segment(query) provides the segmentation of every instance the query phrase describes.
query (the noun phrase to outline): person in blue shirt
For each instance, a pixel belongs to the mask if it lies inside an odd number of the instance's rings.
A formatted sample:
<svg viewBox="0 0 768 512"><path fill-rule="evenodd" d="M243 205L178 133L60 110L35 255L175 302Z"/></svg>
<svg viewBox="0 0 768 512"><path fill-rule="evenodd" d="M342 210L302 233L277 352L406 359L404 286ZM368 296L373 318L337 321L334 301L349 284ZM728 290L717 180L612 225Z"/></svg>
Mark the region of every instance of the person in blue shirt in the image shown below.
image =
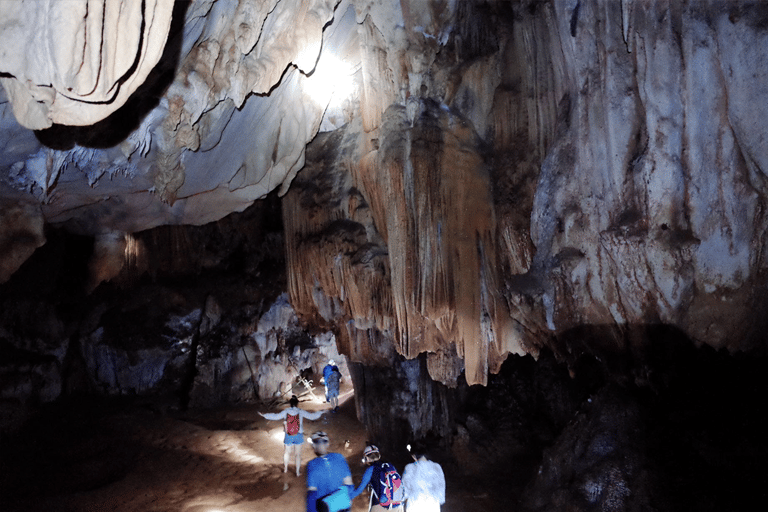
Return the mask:
<svg viewBox="0 0 768 512"><path fill-rule="evenodd" d="M329 360L329 363L324 367L323 374L323 380L325 384L326 394L326 402L330 402L332 410L332 412L338 412L338 400L340 389L341 373L338 367L333 360Z"/></svg>
<svg viewBox="0 0 768 512"><path fill-rule="evenodd" d="M335 366L335 361L332 359L328 361L328 363L323 369L323 381L325 385L325 392L326 402L330 402L329 393L329 389L328 384L329 378Z"/></svg>
<svg viewBox="0 0 768 512"><path fill-rule="evenodd" d="M351 500L362 493L366 486L371 485L371 492L369 504L369 512L402 511L405 497L404 490L399 474L393 465L382 461L379 449L375 445L369 444L364 451L363 462L368 465L360 484L350 495Z"/></svg>
<svg viewBox="0 0 768 512"><path fill-rule="evenodd" d="M328 436L325 432L319 431L312 434L311 438L313 448L317 457L308 462L306 469L307 477L307 497L306 508L307 512L333 512L348 511L351 506L350 493L353 488L351 472L345 458L339 453L329 452L329 441ZM327 506L323 499L328 498L338 491L338 501L343 504L339 506Z"/></svg>
<svg viewBox="0 0 768 512"><path fill-rule="evenodd" d="M333 370L330 374L327 381L328 391L328 395L332 410L333 413L338 412L339 400L341 373L338 368L339 367L334 366Z"/></svg>

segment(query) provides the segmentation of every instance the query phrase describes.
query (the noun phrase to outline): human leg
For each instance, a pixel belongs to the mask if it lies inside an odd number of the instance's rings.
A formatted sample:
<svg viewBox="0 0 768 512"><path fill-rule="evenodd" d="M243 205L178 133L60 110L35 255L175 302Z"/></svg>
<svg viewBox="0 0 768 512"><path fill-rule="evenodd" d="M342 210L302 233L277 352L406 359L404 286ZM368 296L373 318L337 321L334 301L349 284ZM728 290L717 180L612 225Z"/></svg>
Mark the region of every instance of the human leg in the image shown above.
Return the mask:
<svg viewBox="0 0 768 512"><path fill-rule="evenodd" d="M285 444L284 455L284 473L287 473L288 469L289 459L290 461L291 444Z"/></svg>
<svg viewBox="0 0 768 512"><path fill-rule="evenodd" d="M332 385L329 389L329 399L331 407L334 412L338 409L338 400L339 390L338 385Z"/></svg>
<svg viewBox="0 0 768 512"><path fill-rule="evenodd" d="M292 455L295 462L296 473L298 477L300 475L301 455L301 450L304 440L303 434L299 433L291 436L286 436L285 443L286 450L284 456L284 472L287 472L288 465Z"/></svg>
<svg viewBox="0 0 768 512"><path fill-rule="evenodd" d="M399 506L388 509L384 507L379 504L371 505L370 512L402 512L406 509L404 505L399 505Z"/></svg>
<svg viewBox="0 0 768 512"><path fill-rule="evenodd" d="M295 464L296 476L300 476L301 460L301 451L302 445L294 445L295 459Z"/></svg>

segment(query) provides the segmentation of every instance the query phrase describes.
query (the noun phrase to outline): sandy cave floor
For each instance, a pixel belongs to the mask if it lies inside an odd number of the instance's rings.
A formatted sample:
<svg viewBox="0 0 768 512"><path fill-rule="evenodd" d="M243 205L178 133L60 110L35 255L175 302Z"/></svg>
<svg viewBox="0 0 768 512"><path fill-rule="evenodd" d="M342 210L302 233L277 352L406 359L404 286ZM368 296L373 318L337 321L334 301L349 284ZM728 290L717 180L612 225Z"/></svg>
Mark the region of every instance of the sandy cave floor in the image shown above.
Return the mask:
<svg viewBox="0 0 768 512"><path fill-rule="evenodd" d="M210 410L164 412L155 405L133 401L128 404L81 403L53 408L30 425L19 439L4 439L0 461L0 510L7 512L67 511L218 512L303 511L305 507L305 465L314 455L308 443L303 447L301 476L297 478L292 460L287 474L283 473L282 422L264 420L256 413L269 411L263 404L248 404ZM318 429L329 433L332 449L345 455L352 471L355 484L360 482L364 468L359 460L367 439L365 428L356 419L352 390L347 390L338 414L329 412L316 421L304 421L305 436ZM452 466L444 464L448 490L443 512L509 510L509 503L501 508L487 491L473 487L478 480L461 475ZM364 493L353 502L352 512L368 511L368 494ZM308 410L329 409L329 405L305 398L300 406ZM401 472L408 461L397 457L390 457Z"/></svg>

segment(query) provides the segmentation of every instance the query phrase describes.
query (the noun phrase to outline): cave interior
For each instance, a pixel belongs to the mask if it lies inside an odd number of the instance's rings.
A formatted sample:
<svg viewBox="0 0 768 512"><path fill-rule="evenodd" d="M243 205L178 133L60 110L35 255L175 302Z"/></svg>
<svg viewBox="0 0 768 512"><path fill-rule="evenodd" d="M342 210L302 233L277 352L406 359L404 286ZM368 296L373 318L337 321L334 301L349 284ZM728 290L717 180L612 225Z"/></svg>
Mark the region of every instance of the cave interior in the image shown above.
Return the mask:
<svg viewBox="0 0 768 512"><path fill-rule="evenodd" d="M768 499L768 250L768 136L768 9L762 3L641 0L142 0L72 0L66 4L3 3L7 20L0 23L0 456L0 509L14 512L87 510L213 512L304 508L305 477L282 473L282 428L256 413L282 410L294 393L307 409L327 412L304 431L325 430L349 462L356 484L364 470L359 461L365 443L374 442L400 470L410 461L406 445L423 441L446 472L446 511L747 511ZM322 396L321 370L332 358L343 375L341 409L332 413ZM368 510L360 498L350 510Z"/></svg>

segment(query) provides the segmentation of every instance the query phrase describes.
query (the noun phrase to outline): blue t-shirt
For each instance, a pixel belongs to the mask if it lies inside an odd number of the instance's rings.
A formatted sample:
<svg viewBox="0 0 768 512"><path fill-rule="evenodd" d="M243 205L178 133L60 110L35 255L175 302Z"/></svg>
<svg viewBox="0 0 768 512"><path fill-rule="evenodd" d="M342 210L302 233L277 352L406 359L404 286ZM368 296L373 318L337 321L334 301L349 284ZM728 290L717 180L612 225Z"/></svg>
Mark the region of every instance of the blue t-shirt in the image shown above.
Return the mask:
<svg viewBox="0 0 768 512"><path fill-rule="evenodd" d="M347 477L351 477L351 473L348 465L344 457L338 453L329 453L323 456L315 458L308 462L307 467L307 488L317 488L317 497L320 498L335 491L344 485L343 480Z"/></svg>

